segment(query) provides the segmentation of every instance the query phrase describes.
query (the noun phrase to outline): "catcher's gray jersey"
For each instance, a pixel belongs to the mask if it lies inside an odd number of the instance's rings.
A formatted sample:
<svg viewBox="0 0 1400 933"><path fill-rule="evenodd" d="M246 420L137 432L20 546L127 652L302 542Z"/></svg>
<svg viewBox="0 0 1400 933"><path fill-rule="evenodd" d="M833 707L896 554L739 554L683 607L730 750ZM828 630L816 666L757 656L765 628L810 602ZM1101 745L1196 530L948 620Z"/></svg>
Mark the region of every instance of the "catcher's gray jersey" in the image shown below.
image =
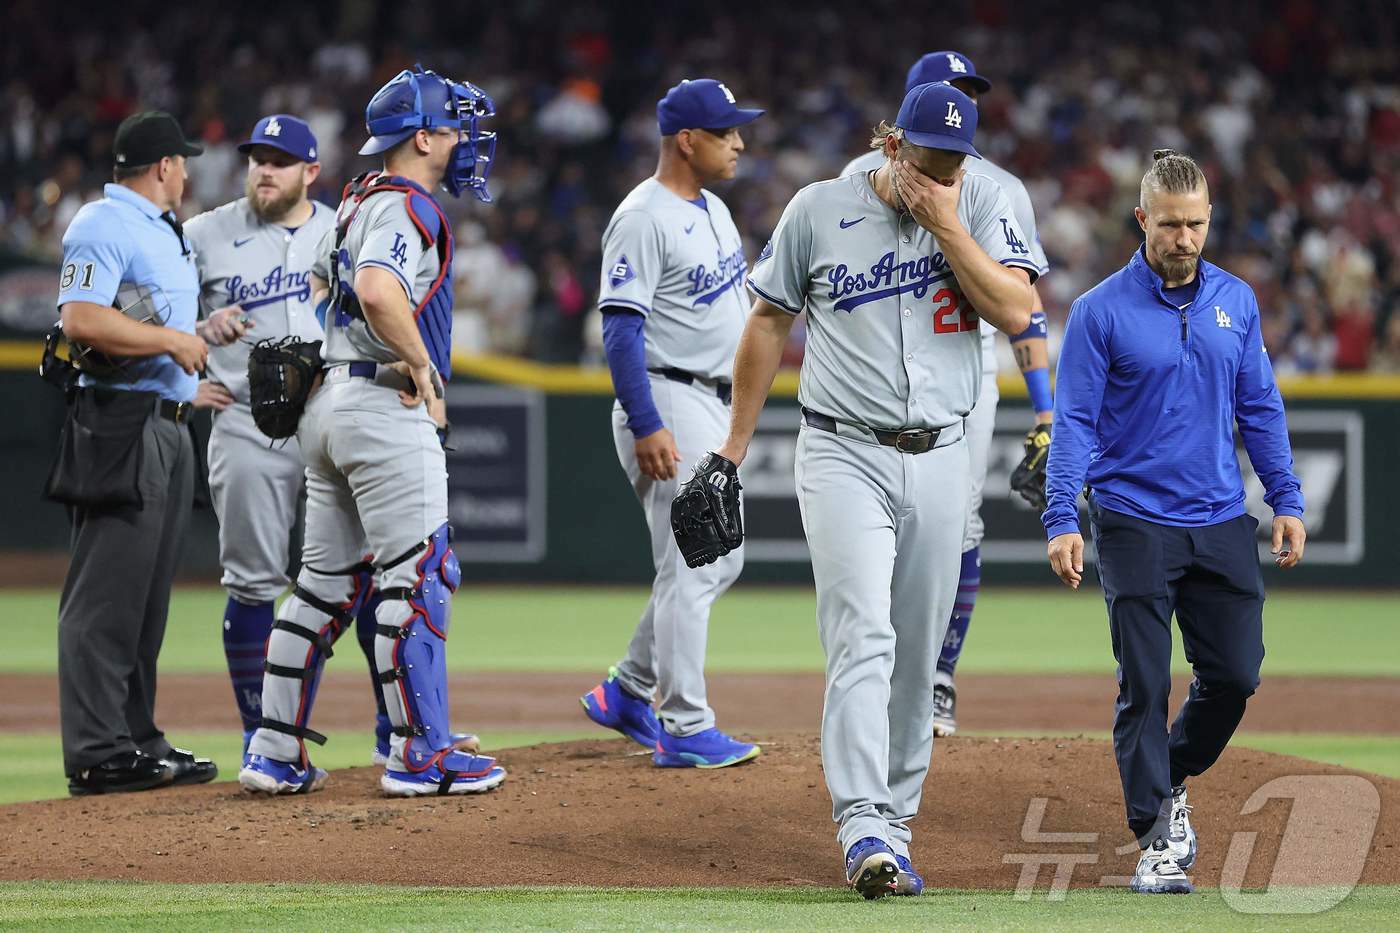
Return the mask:
<svg viewBox="0 0 1400 933"><path fill-rule="evenodd" d="M1049 265L1040 240L1033 205L1024 184L1012 173L986 158L966 160L965 167L969 174L980 174L988 176L1000 186L1007 197L1020 230L1025 236L1024 244L1029 250L1029 258L1036 267L1037 276L1049 272ZM879 168L885 161L885 155L876 149L850 161L841 171L842 176L859 171L869 171ZM984 373L994 373L997 369L994 342L996 329L984 321L981 326L983 345Z"/></svg>
<svg viewBox="0 0 1400 933"><path fill-rule="evenodd" d="M863 172L808 185L793 197L753 269L748 286L760 297L794 314L808 310L808 338L798 387L802 405L838 419L889 429L948 426L971 412L980 391L982 368L977 316L964 296L933 235L906 214L899 214L876 196ZM964 178L957 215L979 245L997 262L1038 273L1004 192L991 178L969 172Z"/></svg>
<svg viewBox="0 0 1400 933"><path fill-rule="evenodd" d="M433 247L425 248L422 236L411 218L401 194L390 192L367 197L361 204L347 231L338 256L338 273L344 286L353 288L355 272L368 266L382 268L394 274L414 308L423 301L437 278L439 267L438 251ZM336 326L328 319L324 358L328 363L361 361L394 362L398 356L373 334L364 320L352 319L345 326ZM323 251L329 254L334 243L332 230Z"/></svg>
<svg viewBox="0 0 1400 933"><path fill-rule="evenodd" d="M616 210L602 237L603 260L598 305L632 309L646 316L644 332L647 368L676 368L710 379L731 380L734 355L747 317L748 303L743 291L747 265L740 238L725 204L715 195L702 189L703 207L672 192L652 177L633 189Z"/></svg>
<svg viewBox="0 0 1400 933"><path fill-rule="evenodd" d="M195 254L200 283L201 316L206 317L216 309L238 303L255 324L246 339L251 341L293 335L305 340L321 339L322 334L311 299L310 274L320 240L335 223L332 209L312 201L313 216L296 229L258 219L244 197L192 218L183 228ZM227 387L239 403L248 404L247 365L249 342L239 341L209 350L208 372L211 379Z"/></svg>

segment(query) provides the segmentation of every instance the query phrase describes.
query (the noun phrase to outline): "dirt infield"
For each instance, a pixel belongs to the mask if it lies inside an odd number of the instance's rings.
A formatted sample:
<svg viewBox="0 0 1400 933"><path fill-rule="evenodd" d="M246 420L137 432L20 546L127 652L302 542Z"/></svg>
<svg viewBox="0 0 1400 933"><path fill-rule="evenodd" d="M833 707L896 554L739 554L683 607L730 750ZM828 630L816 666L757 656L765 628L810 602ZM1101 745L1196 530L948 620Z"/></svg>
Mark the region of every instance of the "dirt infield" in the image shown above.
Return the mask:
<svg viewBox="0 0 1400 933"><path fill-rule="evenodd" d="M252 798L228 783L139 794L0 806L0 880L104 878L158 881L334 881L456 885L747 886L840 884L840 866L816 738L792 733L755 735L766 745L763 756L749 765L712 772L655 769L646 753L623 739L514 748L502 757L512 776L499 790L480 797L404 800L379 795L376 769L337 771L325 791L302 798ZM1014 888L1022 867L1006 855L1070 853L1092 860L1074 870L1073 884L1092 887L1130 874L1136 857L1114 851L1132 840L1124 828L1117 777L1108 743L1095 740L956 738L939 743L915 831L913 858L935 888ZM1201 846L1193 878L1199 886L1217 885L1234 832L1259 833L1244 883L1265 886L1276 862L1291 804L1281 799L1240 817L1245 799L1275 776L1350 773L1334 767L1243 749L1230 749L1215 768L1190 786ZM1322 829L1301 840L1309 856L1305 869L1272 877L1275 884L1350 882L1330 875L1357 852L1331 828L1366 795L1342 793L1325 797ZM1367 776L1380 795L1383 819L1372 842L1363 882L1400 883L1400 781ZM1096 833L1094 842L1026 842L1029 831ZM1044 806L1044 817L1027 825L1027 810Z"/></svg>
<svg viewBox="0 0 1400 933"><path fill-rule="evenodd" d="M959 677L959 722L967 730L1062 734L1109 731L1116 688L1111 670L1101 675L1040 675L964 674ZM1266 677L1257 695L1251 700L1241 729L1253 731L1400 735L1400 678ZM451 677L455 725L476 730L573 731L590 728L580 711L577 697L596 683L596 674L522 673L476 673ZM824 678L811 674L710 674L707 678L719 721L726 729L760 733L818 731ZM167 731L239 728L225 674L162 675L158 695L158 720ZM56 678L50 674L0 674L0 732L55 733L58 727ZM351 657L342 669L326 674L318 694L313 724L321 730L369 728L373 714L369 678L358 658ZM1172 695L1177 701L1185 695L1187 679L1176 679Z"/></svg>

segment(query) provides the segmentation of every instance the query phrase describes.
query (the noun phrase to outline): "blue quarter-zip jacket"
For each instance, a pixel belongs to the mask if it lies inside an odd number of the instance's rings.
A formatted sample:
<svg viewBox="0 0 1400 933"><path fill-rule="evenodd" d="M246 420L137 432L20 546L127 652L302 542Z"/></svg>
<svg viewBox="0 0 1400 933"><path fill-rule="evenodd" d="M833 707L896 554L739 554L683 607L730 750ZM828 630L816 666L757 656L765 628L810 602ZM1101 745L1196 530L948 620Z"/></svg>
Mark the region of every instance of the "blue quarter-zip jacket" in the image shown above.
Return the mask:
<svg viewBox="0 0 1400 933"><path fill-rule="evenodd" d="M1160 524L1203 527L1244 514L1244 492L1233 436L1236 424L1274 514L1303 516L1304 502L1293 464L1283 406L1261 336L1258 304L1249 285L1204 259L1197 265L1201 283L1195 299L1183 312L1164 298L1162 280L1148 265L1141 247L1125 267L1076 300L1069 315L1057 371L1052 442L1047 467L1047 508L1041 517L1049 537L1080 531L1076 499L1086 480L1100 506Z"/></svg>

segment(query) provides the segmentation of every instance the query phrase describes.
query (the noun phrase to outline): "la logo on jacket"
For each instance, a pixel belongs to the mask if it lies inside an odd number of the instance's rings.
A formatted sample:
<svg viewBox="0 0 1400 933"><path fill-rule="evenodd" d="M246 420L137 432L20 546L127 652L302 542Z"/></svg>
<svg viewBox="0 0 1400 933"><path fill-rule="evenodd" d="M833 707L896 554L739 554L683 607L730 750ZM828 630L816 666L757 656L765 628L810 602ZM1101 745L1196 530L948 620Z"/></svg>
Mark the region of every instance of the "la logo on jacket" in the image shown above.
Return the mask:
<svg viewBox="0 0 1400 933"><path fill-rule="evenodd" d="M1230 317L1224 312L1220 306L1214 306L1216 318L1216 322L1219 327L1226 328L1230 328L1232 325Z"/></svg>

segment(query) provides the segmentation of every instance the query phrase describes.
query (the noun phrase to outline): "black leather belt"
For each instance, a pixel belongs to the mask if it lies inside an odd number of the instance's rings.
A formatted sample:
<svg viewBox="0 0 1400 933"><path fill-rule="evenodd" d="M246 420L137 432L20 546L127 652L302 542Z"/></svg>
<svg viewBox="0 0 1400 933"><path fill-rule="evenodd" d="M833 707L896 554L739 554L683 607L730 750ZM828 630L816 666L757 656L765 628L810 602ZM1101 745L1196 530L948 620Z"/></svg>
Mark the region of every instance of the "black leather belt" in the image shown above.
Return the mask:
<svg viewBox="0 0 1400 933"><path fill-rule="evenodd" d="M669 380L688 385L699 384L704 388L707 383L713 385L716 396L726 405L730 404L732 399L732 383L721 380L713 380L697 376L684 370L673 368L654 368L647 371L661 376Z"/></svg>
<svg viewBox="0 0 1400 933"><path fill-rule="evenodd" d="M182 424L188 421L193 409L192 402L177 402L173 400L161 398L157 403L156 410L159 417L169 420L178 424Z"/></svg>
<svg viewBox="0 0 1400 933"><path fill-rule="evenodd" d="M934 448L943 429L908 429L900 431L882 430L863 425L857 426L872 434L881 445L893 447L900 452L911 454L919 454ZM808 426L834 434L838 432L836 419L803 407L801 411L805 422Z"/></svg>

